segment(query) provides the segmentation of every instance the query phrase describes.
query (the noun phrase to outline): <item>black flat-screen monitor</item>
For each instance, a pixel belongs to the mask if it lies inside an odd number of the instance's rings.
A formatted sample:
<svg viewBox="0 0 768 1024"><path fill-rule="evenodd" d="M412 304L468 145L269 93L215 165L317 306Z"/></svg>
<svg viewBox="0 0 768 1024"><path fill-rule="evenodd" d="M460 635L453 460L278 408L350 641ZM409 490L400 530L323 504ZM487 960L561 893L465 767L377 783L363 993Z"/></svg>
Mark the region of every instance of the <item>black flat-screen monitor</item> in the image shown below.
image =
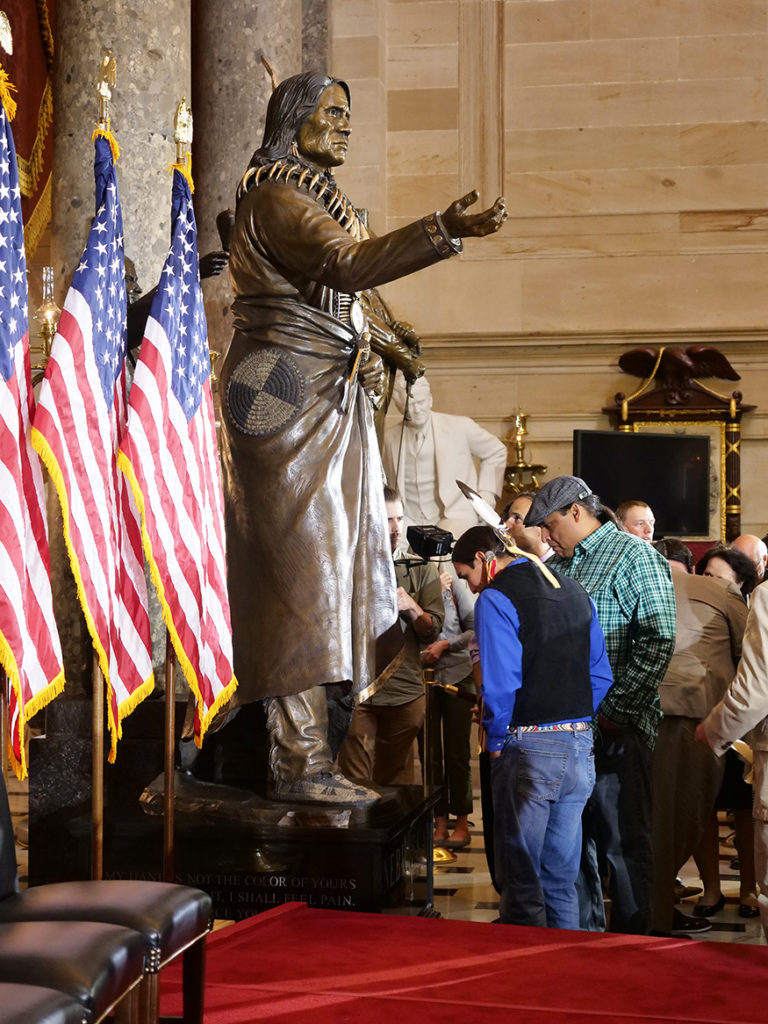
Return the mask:
<svg viewBox="0 0 768 1024"><path fill-rule="evenodd" d="M656 534L683 537L710 536L710 441L709 436L579 430L573 430L573 473L584 480L606 505L613 509L625 501L635 499L647 502L652 508L656 521Z"/></svg>

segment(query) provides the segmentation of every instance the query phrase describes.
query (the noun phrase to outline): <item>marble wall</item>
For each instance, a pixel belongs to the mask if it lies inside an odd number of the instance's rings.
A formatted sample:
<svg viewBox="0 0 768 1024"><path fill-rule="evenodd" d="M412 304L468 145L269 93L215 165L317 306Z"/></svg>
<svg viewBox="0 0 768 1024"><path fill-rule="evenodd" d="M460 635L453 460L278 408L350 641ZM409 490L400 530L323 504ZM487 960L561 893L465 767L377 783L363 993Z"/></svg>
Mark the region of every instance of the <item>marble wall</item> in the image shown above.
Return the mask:
<svg viewBox="0 0 768 1024"><path fill-rule="evenodd" d="M486 204L503 192L512 216L497 237L468 243L464 256L386 288L397 314L412 321L423 336L436 408L470 415L501 436L509 429L509 418L520 405L529 414L529 457L549 464L551 474L570 471L572 429L609 427L600 411L618 390L631 391L640 382L618 371L619 353L637 345L706 343L722 349L740 374L744 400L758 407L743 420L743 528L763 534L768 527L768 486L759 470L768 453L768 419L760 399L768 387L768 77L764 58L768 41L768 0L410 0L329 0L331 70L351 82L355 131L348 164L339 175L355 201L370 207L375 230L393 229L477 186ZM386 142L385 167L379 162L382 139ZM710 381L725 393L734 385Z"/></svg>

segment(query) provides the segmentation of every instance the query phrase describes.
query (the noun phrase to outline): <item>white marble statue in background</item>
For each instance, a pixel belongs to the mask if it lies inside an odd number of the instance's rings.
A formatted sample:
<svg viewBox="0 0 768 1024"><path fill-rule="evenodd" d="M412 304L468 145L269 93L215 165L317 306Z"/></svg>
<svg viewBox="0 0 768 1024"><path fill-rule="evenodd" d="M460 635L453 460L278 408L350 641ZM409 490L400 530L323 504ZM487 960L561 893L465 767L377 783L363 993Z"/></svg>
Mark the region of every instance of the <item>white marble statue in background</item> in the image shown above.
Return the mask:
<svg viewBox="0 0 768 1024"><path fill-rule="evenodd" d="M454 482L459 479L475 489L494 507L502 491L508 451L501 441L468 417L433 412L430 385L424 376L413 383L406 419L403 419L405 404L405 385L399 373L393 393L391 408L397 415L391 419L384 434L383 462L388 484L399 491L403 501L406 528L410 525L435 525L450 531L457 537L479 522L474 511Z"/></svg>

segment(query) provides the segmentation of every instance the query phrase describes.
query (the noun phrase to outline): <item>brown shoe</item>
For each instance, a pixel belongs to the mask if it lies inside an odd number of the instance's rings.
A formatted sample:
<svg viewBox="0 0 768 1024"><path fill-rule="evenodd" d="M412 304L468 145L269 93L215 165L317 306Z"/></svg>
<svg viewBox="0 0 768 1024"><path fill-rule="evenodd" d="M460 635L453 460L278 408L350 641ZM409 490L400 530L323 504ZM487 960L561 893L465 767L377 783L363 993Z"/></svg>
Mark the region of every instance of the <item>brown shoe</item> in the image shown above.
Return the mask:
<svg viewBox="0 0 768 1024"><path fill-rule="evenodd" d="M453 850L465 848L471 844L471 837L469 832L458 838L450 837L444 840L441 845L446 849Z"/></svg>

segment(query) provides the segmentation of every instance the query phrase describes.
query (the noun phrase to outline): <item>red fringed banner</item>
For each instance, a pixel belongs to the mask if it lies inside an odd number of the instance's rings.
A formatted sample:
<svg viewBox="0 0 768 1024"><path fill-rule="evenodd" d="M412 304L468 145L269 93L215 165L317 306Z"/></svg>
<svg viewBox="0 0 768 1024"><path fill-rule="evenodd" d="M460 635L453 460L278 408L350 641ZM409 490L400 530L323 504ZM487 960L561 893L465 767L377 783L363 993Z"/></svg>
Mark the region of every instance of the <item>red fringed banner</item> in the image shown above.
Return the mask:
<svg viewBox="0 0 768 1024"><path fill-rule="evenodd" d="M0 58L10 80L17 89L13 95L18 106L13 129L17 151L27 260L32 256L51 217L51 193L53 98L52 76L54 45L53 34L54 0L6 0L1 6L10 20L13 42L13 55L1 54Z"/></svg>

